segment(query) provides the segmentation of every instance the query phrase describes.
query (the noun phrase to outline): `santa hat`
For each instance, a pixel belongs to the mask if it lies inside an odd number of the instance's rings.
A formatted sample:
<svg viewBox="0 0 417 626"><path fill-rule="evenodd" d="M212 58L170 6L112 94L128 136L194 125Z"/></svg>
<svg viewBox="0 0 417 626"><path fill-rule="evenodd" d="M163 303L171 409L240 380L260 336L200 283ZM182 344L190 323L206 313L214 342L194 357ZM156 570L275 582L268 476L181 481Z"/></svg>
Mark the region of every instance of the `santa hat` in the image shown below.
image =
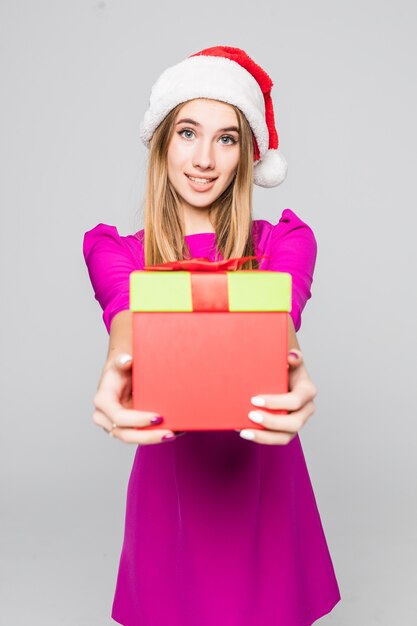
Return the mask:
<svg viewBox="0 0 417 626"><path fill-rule="evenodd" d="M275 126L274 113L271 95L272 81L268 74L241 49L227 46L217 46L205 49L190 56L181 62L165 70L152 87L149 104L140 127L140 136L144 144L148 147L154 131L170 111L179 104L197 98L208 98L223 101L239 108L246 117L254 135L254 183L262 187L275 187L285 180L287 172L287 162L278 149L278 134Z"/></svg>

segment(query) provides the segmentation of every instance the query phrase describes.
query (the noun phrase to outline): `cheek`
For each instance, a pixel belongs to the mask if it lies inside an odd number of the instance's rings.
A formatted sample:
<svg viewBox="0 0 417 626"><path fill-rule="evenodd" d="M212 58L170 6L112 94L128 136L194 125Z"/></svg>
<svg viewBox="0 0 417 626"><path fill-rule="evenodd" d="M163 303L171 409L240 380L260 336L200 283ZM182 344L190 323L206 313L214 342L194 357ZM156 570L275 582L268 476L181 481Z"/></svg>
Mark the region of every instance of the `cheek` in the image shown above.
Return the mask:
<svg viewBox="0 0 417 626"><path fill-rule="evenodd" d="M176 137L174 137L171 142L168 148L167 156L167 160L168 168L172 170L181 169L182 171L187 160L188 154L186 148L182 142L178 141Z"/></svg>
<svg viewBox="0 0 417 626"><path fill-rule="evenodd" d="M236 156L236 157L232 159L228 159L226 163L224 164L225 170L226 171L228 172L228 176L229 178L233 176L236 172L238 165L239 160L239 156Z"/></svg>
<svg viewBox="0 0 417 626"><path fill-rule="evenodd" d="M179 152L175 144L171 143L171 144L168 149L167 156L167 163L168 171L172 173L174 173L178 167L179 165L180 157Z"/></svg>
<svg viewBox="0 0 417 626"><path fill-rule="evenodd" d="M238 164L240 156L240 150L238 146L234 149L229 152L224 151L219 153L218 158L219 159L218 163L223 171L231 176L236 171Z"/></svg>

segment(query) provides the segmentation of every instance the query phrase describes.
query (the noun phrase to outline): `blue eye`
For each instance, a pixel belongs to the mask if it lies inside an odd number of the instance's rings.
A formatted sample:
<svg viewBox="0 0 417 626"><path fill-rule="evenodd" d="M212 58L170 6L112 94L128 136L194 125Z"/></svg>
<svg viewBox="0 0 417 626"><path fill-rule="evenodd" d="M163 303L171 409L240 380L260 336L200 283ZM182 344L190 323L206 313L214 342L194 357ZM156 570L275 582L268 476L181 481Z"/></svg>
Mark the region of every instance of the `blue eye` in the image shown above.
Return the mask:
<svg viewBox="0 0 417 626"><path fill-rule="evenodd" d="M229 145L233 145L237 143L237 142L232 136L228 135L224 135L219 139L223 140L224 139L229 140L227 143L222 141L220 142L225 146ZM184 133L189 133L193 136L195 134L193 130L186 128L185 128L177 132L179 135L184 137L186 139L191 139L193 138L189 135L185 135Z"/></svg>
<svg viewBox="0 0 417 626"><path fill-rule="evenodd" d="M221 139L225 139L223 138L230 139L231 141L231 143L223 143L223 145L232 145L236 143L237 143L235 139L231 136L227 135L225 135L221 137Z"/></svg>
<svg viewBox="0 0 417 626"><path fill-rule="evenodd" d="M183 133L189 133L194 134L194 132L192 130L188 129L184 129L180 131L177 133L181 136L183 136ZM189 137L185 137L186 139L191 138Z"/></svg>

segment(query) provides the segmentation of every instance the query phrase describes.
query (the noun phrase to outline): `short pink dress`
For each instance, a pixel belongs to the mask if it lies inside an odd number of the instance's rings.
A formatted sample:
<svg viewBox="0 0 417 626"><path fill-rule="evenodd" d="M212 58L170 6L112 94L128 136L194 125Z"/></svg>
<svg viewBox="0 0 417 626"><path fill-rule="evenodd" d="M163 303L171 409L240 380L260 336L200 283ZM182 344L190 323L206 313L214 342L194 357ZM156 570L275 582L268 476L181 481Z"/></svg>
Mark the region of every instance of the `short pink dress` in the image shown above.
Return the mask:
<svg viewBox="0 0 417 626"><path fill-rule="evenodd" d="M113 620L125 626L308 626L331 610L340 601L340 594L298 434L288 445L264 445L244 440L234 431L208 432L188 432L172 442L137 447L128 486L124 536L112 613ZM99 224L84 235L83 251L96 298L101 306L107 331L115 314L129 307L129 273L144 266L143 230L128 236L120 236L114 226ZM314 233L292 210L285 209L276 225L264 220L253 220L253 233L256 253L270 256L261 262L260 269L289 272L293 278L292 317L296 330L300 328L302 311L309 297L317 251ZM215 259L217 238L213 232L186 236L191 256Z"/></svg>

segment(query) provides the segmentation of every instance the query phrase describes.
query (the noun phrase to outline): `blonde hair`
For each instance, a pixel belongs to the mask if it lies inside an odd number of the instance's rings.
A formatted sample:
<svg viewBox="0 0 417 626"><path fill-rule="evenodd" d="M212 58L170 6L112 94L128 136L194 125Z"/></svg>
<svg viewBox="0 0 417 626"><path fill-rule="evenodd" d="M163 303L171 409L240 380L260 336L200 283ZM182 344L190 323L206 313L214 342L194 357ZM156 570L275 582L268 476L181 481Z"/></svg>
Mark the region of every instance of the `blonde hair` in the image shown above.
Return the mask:
<svg viewBox="0 0 417 626"><path fill-rule="evenodd" d="M184 103L181 103L171 110L154 132L149 148L145 201L145 223L144 254L145 265L149 265L188 258L190 254L185 240L183 226L178 209L180 201L178 195L168 179L167 166L167 156L168 146L174 130L174 124L177 113ZM240 156L235 177L228 187L210 207L209 213L214 215L214 223L217 249L225 259L254 255L254 245L252 234L253 153L253 135L247 119L237 107L230 105L236 112L239 130ZM257 260L249 260L239 269L256 269L259 264Z"/></svg>

